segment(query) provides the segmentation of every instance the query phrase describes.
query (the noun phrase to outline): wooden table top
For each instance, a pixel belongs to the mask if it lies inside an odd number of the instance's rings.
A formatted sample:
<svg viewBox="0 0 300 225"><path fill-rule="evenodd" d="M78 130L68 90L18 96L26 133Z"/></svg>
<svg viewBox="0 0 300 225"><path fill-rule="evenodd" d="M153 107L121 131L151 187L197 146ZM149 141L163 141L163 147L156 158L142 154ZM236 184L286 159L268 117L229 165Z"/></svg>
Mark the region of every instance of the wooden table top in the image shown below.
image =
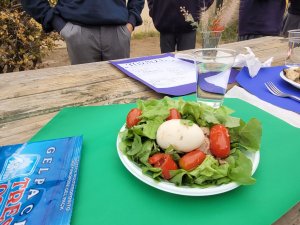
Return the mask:
<svg viewBox="0 0 300 225"><path fill-rule="evenodd" d="M71 106L94 105L100 105L135 102L137 99L158 98L162 98L163 95L156 93L149 88L139 82L132 79L107 62L93 63L35 70L2 74L0 76L0 145L6 145L26 142L41 128L62 108ZM287 40L280 37L264 37L251 40L221 45L221 47L234 49L242 53L246 53L245 47L250 47L258 58L263 61L272 56L274 57L272 65L283 65L287 50ZM279 225L288 224L300 225L300 202L295 207L273 224Z"/></svg>

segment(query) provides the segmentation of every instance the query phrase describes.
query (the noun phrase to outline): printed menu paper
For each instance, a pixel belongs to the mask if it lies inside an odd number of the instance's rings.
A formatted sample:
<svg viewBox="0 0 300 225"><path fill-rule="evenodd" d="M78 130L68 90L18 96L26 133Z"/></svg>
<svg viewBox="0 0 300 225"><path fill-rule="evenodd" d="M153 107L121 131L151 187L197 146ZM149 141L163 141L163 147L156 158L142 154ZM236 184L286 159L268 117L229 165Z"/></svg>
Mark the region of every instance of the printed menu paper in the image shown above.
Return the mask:
<svg viewBox="0 0 300 225"><path fill-rule="evenodd" d="M156 91L156 92L176 96L189 94L195 92L196 88L196 72L195 67L193 62L188 61L175 58L173 54L167 53L169 54L165 54L157 56L150 56L130 59L126 60L110 61L110 63L118 68L126 74L131 77L141 82Z"/></svg>

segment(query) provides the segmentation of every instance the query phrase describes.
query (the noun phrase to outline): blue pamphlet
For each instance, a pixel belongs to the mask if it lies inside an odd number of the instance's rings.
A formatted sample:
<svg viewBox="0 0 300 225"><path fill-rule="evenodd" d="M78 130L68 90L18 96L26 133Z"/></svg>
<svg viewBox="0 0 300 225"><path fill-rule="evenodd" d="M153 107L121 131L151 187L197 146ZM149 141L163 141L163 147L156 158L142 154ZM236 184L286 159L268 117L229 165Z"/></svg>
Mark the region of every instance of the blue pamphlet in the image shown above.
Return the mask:
<svg viewBox="0 0 300 225"><path fill-rule="evenodd" d="M52 224L59 225L65 225L70 224L76 186L78 177L78 173L82 143L82 136L51 140L12 145L0 147L0 225L48 225Z"/></svg>

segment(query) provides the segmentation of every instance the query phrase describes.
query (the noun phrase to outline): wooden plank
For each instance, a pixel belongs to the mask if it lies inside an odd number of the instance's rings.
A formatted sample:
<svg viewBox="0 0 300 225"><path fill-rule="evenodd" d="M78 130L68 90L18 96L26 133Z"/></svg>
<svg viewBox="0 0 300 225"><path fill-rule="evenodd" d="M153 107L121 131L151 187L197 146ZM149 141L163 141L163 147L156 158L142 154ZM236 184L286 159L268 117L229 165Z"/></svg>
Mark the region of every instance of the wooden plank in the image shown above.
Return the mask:
<svg viewBox="0 0 300 225"><path fill-rule="evenodd" d="M40 129L50 120L52 119L55 114L59 111L59 108L56 112L46 113L39 115L30 115L30 117L22 118L23 119L14 120L0 124L0 145L7 145L26 142ZM118 104L131 103L135 102L139 99L160 98L164 96L157 94L150 90L147 91L145 91L124 96L120 96L116 98L108 99L101 102L97 102L88 105L99 105Z"/></svg>
<svg viewBox="0 0 300 225"><path fill-rule="evenodd" d="M266 37L265 36L263 43L261 38L244 41L240 42L236 42L223 45L221 46L223 47L235 49L239 51L244 54L246 53L246 49L243 47L250 47L257 57L262 61L264 61L270 58L270 57L274 57L272 65L284 65L284 63L288 46L288 41L286 38L276 37Z"/></svg>
<svg viewBox="0 0 300 225"><path fill-rule="evenodd" d="M287 43L287 39L282 38L278 38L271 37L264 39L266 43L259 43L257 39L256 42L255 42L251 40L247 41L243 41L246 43L250 43L246 45L251 48L255 54L261 61L265 61L271 57L274 57L273 58L272 66L275 66L284 65L287 49L288 44ZM224 47L233 48L239 42L235 42L235 43L224 45ZM241 53L245 54L247 50L243 49L242 49Z"/></svg>
<svg viewBox="0 0 300 225"><path fill-rule="evenodd" d="M18 120L2 124L0 127L0 146L7 145L22 143L26 142L40 129L49 121L53 118L57 112L54 113L46 114L39 116L32 117L20 120Z"/></svg>
<svg viewBox="0 0 300 225"><path fill-rule="evenodd" d="M28 117L40 115L57 111L64 107L86 105L97 104L101 104L106 101L113 102L119 98L128 96L136 94L150 91L150 89L144 85L130 78L122 78L124 79L111 80L103 82L97 82L86 85L67 88L51 91L47 91L33 95L27 95L11 99L0 100L0 124L6 122L21 119ZM160 96L158 94L152 93L156 96Z"/></svg>
<svg viewBox="0 0 300 225"><path fill-rule="evenodd" d="M26 71L8 74L1 74L0 87L1 92L0 99L7 99L30 95L57 90L79 86L82 86L100 82L118 79L126 77L123 73L119 72L119 70L106 62L101 62L99 63L87 64L83 64L74 66L70 66L51 68L30 71Z"/></svg>
<svg viewBox="0 0 300 225"><path fill-rule="evenodd" d="M273 225L300 225L300 202L299 202L291 209L279 219L275 222L274 221Z"/></svg>

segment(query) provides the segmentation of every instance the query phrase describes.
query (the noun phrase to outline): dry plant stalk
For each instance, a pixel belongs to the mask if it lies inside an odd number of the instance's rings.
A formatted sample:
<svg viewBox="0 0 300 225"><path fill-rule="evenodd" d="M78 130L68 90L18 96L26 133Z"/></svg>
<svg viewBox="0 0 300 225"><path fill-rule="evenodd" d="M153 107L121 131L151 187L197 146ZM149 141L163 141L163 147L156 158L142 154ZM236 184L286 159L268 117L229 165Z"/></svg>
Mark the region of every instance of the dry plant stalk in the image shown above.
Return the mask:
<svg viewBox="0 0 300 225"><path fill-rule="evenodd" d="M199 11L200 17L200 29L203 33L204 32L209 30L209 26L211 18L214 18L215 14L214 16L214 10L210 9L208 9L202 8L200 12Z"/></svg>
<svg viewBox="0 0 300 225"><path fill-rule="evenodd" d="M194 19L191 13L187 10L186 9L183 5L182 7L181 5L180 10L181 11L183 16L184 16L186 22L190 23L190 25L196 29L198 28L198 24Z"/></svg>
<svg viewBox="0 0 300 225"><path fill-rule="evenodd" d="M237 13L239 8L240 1L236 0L227 0L223 5L220 10L219 19L219 25L225 28L230 25L230 24L236 16Z"/></svg>
<svg viewBox="0 0 300 225"><path fill-rule="evenodd" d="M188 22L194 27L202 32L208 31L210 30L217 31L221 31L223 30L230 25L236 17L238 10L240 2L239 0L227 0L223 2L222 6L215 11L212 9L207 9L207 7L202 8L199 13L200 13L200 23L196 22L193 17L185 7L180 7L180 11L181 11L184 17L186 22Z"/></svg>

